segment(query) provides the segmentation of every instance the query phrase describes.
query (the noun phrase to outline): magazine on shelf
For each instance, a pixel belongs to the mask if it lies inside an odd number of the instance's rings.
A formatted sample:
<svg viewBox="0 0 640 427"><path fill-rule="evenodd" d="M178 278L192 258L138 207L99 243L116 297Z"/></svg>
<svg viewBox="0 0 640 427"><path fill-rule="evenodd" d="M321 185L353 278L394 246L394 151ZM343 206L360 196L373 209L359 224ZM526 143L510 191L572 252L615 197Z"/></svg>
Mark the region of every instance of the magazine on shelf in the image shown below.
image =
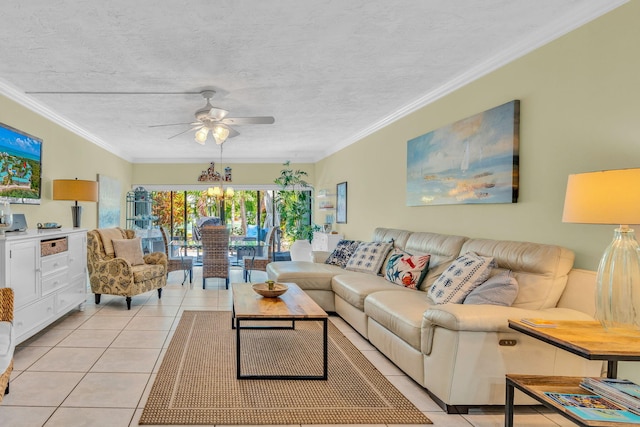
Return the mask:
<svg viewBox="0 0 640 427"><path fill-rule="evenodd" d="M640 423L640 416L619 406L600 396L587 394L562 393L544 392L545 395L555 402L564 407L565 410L585 420L598 421L621 422L627 422Z"/></svg>
<svg viewBox="0 0 640 427"><path fill-rule="evenodd" d="M628 410L640 415L640 386L628 380L624 379L598 378L588 378L583 379L579 386L585 389L599 395Z"/></svg>
<svg viewBox="0 0 640 427"><path fill-rule="evenodd" d="M553 328L557 326L557 324L552 320L543 319L539 318L523 318L522 317L521 322L528 325L536 327Z"/></svg>

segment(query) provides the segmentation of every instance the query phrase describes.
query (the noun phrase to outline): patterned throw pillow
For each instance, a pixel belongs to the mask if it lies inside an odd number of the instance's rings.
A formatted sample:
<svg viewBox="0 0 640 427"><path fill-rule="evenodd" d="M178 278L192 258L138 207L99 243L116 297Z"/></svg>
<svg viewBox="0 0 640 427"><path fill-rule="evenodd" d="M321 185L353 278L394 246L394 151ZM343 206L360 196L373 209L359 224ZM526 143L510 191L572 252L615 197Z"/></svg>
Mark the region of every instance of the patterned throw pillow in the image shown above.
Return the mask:
<svg viewBox="0 0 640 427"><path fill-rule="evenodd" d="M453 261L449 267L441 275L428 290L428 295L436 304L453 303L461 303L472 290L487 280L495 263L493 257L482 257L472 252L468 252Z"/></svg>
<svg viewBox="0 0 640 427"><path fill-rule="evenodd" d="M346 268L348 270L373 274L377 275L386 257L392 246L392 242L369 242L367 243L360 243L356 250L347 263Z"/></svg>
<svg viewBox="0 0 640 427"><path fill-rule="evenodd" d="M140 265L145 263L143 256L140 237L136 237L132 239L113 239L112 241L116 257L122 258L129 262L132 265Z"/></svg>
<svg viewBox="0 0 640 427"><path fill-rule="evenodd" d="M385 275L386 279L396 284L412 289L417 289L427 273L430 255L418 255L414 256L401 250L395 249L390 256L386 266Z"/></svg>
<svg viewBox="0 0 640 427"><path fill-rule="evenodd" d="M464 300L464 304L486 304L506 306L511 306L517 297L519 286L514 276L512 276L510 270L493 276L473 290L468 294Z"/></svg>
<svg viewBox="0 0 640 427"><path fill-rule="evenodd" d="M343 269L361 242L352 240L340 240L336 247L328 258L325 262L327 264L339 266Z"/></svg>

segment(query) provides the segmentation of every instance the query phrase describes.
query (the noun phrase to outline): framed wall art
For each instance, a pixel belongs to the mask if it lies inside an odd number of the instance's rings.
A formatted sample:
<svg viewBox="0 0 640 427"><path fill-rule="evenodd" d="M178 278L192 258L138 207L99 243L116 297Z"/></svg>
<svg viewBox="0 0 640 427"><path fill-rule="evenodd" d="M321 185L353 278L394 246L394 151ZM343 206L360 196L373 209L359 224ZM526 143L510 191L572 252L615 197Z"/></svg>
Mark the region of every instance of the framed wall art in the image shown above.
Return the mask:
<svg viewBox="0 0 640 427"><path fill-rule="evenodd" d="M121 190L120 181L116 179L103 174L98 174L99 190L98 213L98 227L103 228L116 227L120 226L120 214Z"/></svg>
<svg viewBox="0 0 640 427"><path fill-rule="evenodd" d="M343 182L336 185L336 223L347 223L347 182Z"/></svg>
<svg viewBox="0 0 640 427"><path fill-rule="evenodd" d="M407 146L407 206L441 205L446 204L517 203L519 180L519 123L520 107L518 99L507 103L435 130L408 141Z"/></svg>

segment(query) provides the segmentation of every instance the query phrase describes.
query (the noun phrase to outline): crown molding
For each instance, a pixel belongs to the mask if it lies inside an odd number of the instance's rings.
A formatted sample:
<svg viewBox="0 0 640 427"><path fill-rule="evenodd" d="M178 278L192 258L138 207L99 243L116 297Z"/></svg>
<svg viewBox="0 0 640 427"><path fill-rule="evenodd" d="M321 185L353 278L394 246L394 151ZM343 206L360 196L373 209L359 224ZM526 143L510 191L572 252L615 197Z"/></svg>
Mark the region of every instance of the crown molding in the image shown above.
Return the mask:
<svg viewBox="0 0 640 427"><path fill-rule="evenodd" d="M470 83L545 45L567 34L628 2L630 0L616 0L600 4L596 7L588 5L575 13L568 19L560 19L551 22L547 25L524 39L462 73L455 76L444 84L426 93L426 94L347 139L330 147L317 161L321 160L351 145L402 118L452 93Z"/></svg>
<svg viewBox="0 0 640 427"><path fill-rule="evenodd" d="M53 111L48 107L43 104L38 102L26 94L4 80L0 79L0 93L15 102L23 106L33 112L72 132L77 135L115 155L127 161L131 162L131 158L129 158L123 153L101 139L90 133L71 121Z"/></svg>

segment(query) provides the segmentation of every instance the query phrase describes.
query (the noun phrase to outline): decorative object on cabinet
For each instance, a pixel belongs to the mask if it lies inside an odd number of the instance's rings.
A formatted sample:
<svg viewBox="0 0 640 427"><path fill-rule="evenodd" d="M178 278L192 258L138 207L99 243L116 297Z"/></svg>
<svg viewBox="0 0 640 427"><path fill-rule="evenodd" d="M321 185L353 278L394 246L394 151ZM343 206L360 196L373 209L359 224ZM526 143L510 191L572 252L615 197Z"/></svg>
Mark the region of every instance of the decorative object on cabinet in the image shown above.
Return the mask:
<svg viewBox="0 0 640 427"><path fill-rule="evenodd" d="M9 393L9 382L13 366L13 357L15 346L15 333L13 321L14 317L14 294L12 288L0 288L0 402L2 402L4 395Z"/></svg>
<svg viewBox="0 0 640 427"><path fill-rule="evenodd" d="M121 212L120 208L121 198L121 185L119 180L100 173L98 176L99 188L98 213L98 228L116 227L120 226L120 216Z"/></svg>
<svg viewBox="0 0 640 427"><path fill-rule="evenodd" d="M70 200L76 203L71 207L72 213L73 227L76 228L80 227L81 223L82 206L78 206L78 201L98 202L98 184L96 181L82 180L78 180L77 178L73 180L69 179L61 179L53 181L53 200Z"/></svg>
<svg viewBox="0 0 640 427"><path fill-rule="evenodd" d="M99 305L101 294L125 296L127 309L131 309L131 297L156 289L158 290L158 298L161 298L162 288L166 285L167 263L167 255L161 252L154 252L143 257L144 265L132 265L125 259L116 257L112 242L113 239L132 239L136 237L134 230L125 230L116 228L90 230L87 234L87 254L89 278L92 291L95 295L95 303Z"/></svg>
<svg viewBox="0 0 640 427"><path fill-rule="evenodd" d="M4 235L5 231L10 229L13 223L13 215L11 210L10 203L6 201L0 201L0 235Z"/></svg>
<svg viewBox="0 0 640 427"><path fill-rule="evenodd" d="M343 182L336 185L336 191L337 195L336 198L336 223L347 223L347 182Z"/></svg>
<svg viewBox="0 0 640 427"><path fill-rule="evenodd" d="M407 157L406 202L407 206L415 206L456 204L516 203L518 197L519 169L519 124L520 108L518 99L448 125L407 141Z"/></svg>
<svg viewBox="0 0 640 427"><path fill-rule="evenodd" d="M606 249L599 264L597 276L596 301L596 316L605 328L640 329L640 249L633 230L628 224L640 224L640 194L636 190L640 182L640 168L634 169L610 170L570 175L568 179L562 222L597 224L621 224L614 232L614 239Z"/></svg>
<svg viewBox="0 0 640 427"><path fill-rule="evenodd" d="M16 345L26 340L76 307L81 307L86 298L87 280L86 250L87 246L87 235L85 229L67 228L42 231L30 229L20 233L8 233L0 243L0 287L11 287L14 292L14 321Z"/></svg>

